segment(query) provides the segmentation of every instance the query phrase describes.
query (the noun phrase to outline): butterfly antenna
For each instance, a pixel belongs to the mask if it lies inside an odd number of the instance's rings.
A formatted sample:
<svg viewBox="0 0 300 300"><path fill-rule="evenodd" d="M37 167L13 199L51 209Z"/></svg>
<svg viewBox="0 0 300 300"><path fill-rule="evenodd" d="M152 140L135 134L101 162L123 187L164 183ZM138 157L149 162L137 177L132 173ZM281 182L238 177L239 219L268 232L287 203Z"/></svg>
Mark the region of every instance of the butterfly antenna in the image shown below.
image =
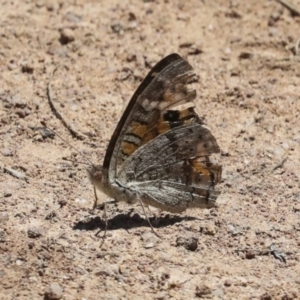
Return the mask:
<svg viewBox="0 0 300 300"><path fill-rule="evenodd" d="M77 163L90 166L90 163L89 162L77 161L76 160ZM73 159L69 159L65 157L61 158L66 161L74 162L74 160Z"/></svg>
<svg viewBox="0 0 300 300"><path fill-rule="evenodd" d="M93 166L95 165L77 149L73 146L65 139L53 130L51 129L47 126L45 121L41 121L41 124L48 130L59 138L65 143L72 149L82 156L85 160L87 160L90 165Z"/></svg>

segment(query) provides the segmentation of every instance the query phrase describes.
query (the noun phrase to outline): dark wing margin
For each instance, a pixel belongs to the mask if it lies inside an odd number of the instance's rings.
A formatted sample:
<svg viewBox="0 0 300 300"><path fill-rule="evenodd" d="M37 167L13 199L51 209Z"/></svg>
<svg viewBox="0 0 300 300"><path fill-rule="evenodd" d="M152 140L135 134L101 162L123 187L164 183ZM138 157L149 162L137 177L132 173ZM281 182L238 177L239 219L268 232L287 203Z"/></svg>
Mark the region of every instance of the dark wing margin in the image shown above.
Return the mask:
<svg viewBox="0 0 300 300"><path fill-rule="evenodd" d="M163 70L169 65L177 61L183 60L183 58L175 53L169 55L156 64L141 83L132 97L116 128L112 136L107 149L106 152L103 164L103 176L108 179L108 174L111 162L112 156L114 152L115 147L119 137L130 114L136 103L138 98L144 91L158 74Z"/></svg>

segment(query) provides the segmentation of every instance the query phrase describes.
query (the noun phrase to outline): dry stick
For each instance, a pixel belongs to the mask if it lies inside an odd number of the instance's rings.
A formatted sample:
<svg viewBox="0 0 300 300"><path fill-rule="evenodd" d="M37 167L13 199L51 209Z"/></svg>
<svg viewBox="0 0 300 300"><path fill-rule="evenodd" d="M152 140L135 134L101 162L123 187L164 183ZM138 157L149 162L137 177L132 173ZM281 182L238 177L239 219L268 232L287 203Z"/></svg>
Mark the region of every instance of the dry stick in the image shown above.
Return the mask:
<svg viewBox="0 0 300 300"><path fill-rule="evenodd" d="M262 250L254 249L246 249L248 248L242 249L238 249L234 251L239 252L250 252L248 251L254 252L255 255L265 255L272 254L275 258L280 260L281 262L285 262L286 264L286 254L278 250L274 244L271 244L269 247L269 249Z"/></svg>
<svg viewBox="0 0 300 300"><path fill-rule="evenodd" d="M4 171L9 174L16 178L24 180L27 182L28 182L28 178L27 175L22 172L20 172L16 170L9 167L4 167Z"/></svg>
<svg viewBox="0 0 300 300"><path fill-rule="evenodd" d="M298 39L295 46L295 54L297 57L300 53L299 49L300 51L300 39Z"/></svg>
<svg viewBox="0 0 300 300"><path fill-rule="evenodd" d="M74 130L71 127L65 120L62 116L56 109L53 103L52 97L51 94L51 82L55 72L56 72L60 65L57 65L54 69L50 77L49 84L48 82L47 89L47 96L50 107L55 116L59 119L68 130L74 138L81 140L82 140L85 138L82 136Z"/></svg>
<svg viewBox="0 0 300 300"><path fill-rule="evenodd" d="M292 3L286 0L278 0L276 1L285 7L295 16L300 16L300 11L297 6L296 6Z"/></svg>
<svg viewBox="0 0 300 300"><path fill-rule="evenodd" d="M272 172L273 172L277 169L283 167L284 163L287 161L288 157L287 155L280 163L273 167Z"/></svg>

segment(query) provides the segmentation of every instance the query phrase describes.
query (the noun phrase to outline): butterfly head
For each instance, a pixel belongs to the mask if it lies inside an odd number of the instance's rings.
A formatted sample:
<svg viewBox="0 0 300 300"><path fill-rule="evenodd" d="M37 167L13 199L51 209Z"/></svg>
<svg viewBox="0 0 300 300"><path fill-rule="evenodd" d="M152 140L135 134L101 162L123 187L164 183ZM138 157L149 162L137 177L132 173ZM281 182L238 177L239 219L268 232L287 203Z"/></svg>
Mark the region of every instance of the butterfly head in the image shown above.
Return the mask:
<svg viewBox="0 0 300 300"><path fill-rule="evenodd" d="M103 177L104 179L103 172L103 167L100 165L92 165L92 166L87 169L87 170L89 177L90 180L93 185L100 190L103 190Z"/></svg>
<svg viewBox="0 0 300 300"><path fill-rule="evenodd" d="M120 192L124 190L124 189L120 184L116 184L113 189L113 184L107 178L107 176L105 172L105 168L99 165L92 165L91 167L87 169L90 181L96 188L105 194L109 197L115 199L119 201L124 201L129 202L129 200L127 200L126 196L131 197L131 195L125 193L125 194ZM120 195L122 195L121 199Z"/></svg>

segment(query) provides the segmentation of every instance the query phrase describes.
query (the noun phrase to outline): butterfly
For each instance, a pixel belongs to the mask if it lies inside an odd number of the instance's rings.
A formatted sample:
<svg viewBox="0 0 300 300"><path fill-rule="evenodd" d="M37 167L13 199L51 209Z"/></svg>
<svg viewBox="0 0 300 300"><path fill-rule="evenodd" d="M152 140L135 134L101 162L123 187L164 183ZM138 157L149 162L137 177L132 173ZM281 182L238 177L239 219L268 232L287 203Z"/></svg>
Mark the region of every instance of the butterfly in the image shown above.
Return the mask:
<svg viewBox="0 0 300 300"><path fill-rule="evenodd" d="M195 75L190 64L179 55L174 53L164 58L156 64L142 82L132 97L112 136L107 149L102 166L91 166L88 170L89 178L94 186L111 198L131 204L139 201L148 206L152 206L168 212L179 213L189 208L206 208L214 206L220 191L213 189L221 179L222 166L213 163L208 159L211 154L221 152L215 138L192 107L179 110L174 109L174 107L192 102L196 96L196 90L188 88Z"/></svg>

